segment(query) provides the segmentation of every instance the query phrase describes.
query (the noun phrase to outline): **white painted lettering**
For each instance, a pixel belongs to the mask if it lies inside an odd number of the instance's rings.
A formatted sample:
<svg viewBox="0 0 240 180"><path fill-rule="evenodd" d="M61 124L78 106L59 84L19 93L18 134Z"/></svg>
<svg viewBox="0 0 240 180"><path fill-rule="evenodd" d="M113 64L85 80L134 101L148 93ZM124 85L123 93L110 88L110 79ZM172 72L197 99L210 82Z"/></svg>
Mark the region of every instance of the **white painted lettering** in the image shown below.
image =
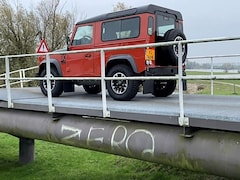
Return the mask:
<svg viewBox="0 0 240 180"><path fill-rule="evenodd" d="M90 146L90 143L93 142L98 142L103 143L103 139L105 138L101 137L94 137L94 134L92 139L91 136L92 135L94 131L100 131L98 130L104 131L104 128L97 128L91 127L88 133L87 141L87 145Z"/></svg>
<svg viewBox="0 0 240 180"><path fill-rule="evenodd" d="M63 138L61 139L66 140L68 140L72 138L78 137L79 141L80 139L80 138L82 130L80 129L79 129L72 127L64 125L62 125L61 132L64 133L66 131L70 133L70 134L66 136Z"/></svg>
<svg viewBox="0 0 240 180"><path fill-rule="evenodd" d="M141 138L141 135L140 137L139 133L147 134L145 135L149 136L152 143L151 142L152 146L151 147L147 149L143 149L141 154L142 158L145 154L149 153L152 157L154 155L155 145L155 141L154 137L150 131L143 129L138 129L136 130L129 135L126 140L126 148L127 150L130 155L132 154L129 146L131 143L131 139L129 138L133 138L133 136L138 134L138 139L139 138Z"/></svg>
<svg viewBox="0 0 240 180"><path fill-rule="evenodd" d="M120 145L121 145L125 142L127 135L127 130L125 126L120 125L116 127L113 132L111 139L111 147L113 151L115 148L116 148L120 149ZM120 131L119 133L117 137L116 136L117 131L119 131L122 129L123 131L123 135L122 139L121 139L117 141L115 139L118 137L120 137Z"/></svg>

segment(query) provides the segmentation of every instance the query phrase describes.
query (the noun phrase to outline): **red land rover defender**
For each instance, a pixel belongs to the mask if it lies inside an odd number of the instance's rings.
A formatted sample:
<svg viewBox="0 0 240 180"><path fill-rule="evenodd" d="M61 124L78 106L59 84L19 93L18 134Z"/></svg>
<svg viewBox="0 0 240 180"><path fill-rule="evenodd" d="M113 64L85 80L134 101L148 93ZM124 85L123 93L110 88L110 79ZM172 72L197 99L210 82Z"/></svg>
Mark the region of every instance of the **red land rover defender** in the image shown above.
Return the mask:
<svg viewBox="0 0 240 180"><path fill-rule="evenodd" d="M89 49L112 47L117 47L129 45L135 45L160 42L186 40L185 35L183 33L183 20L180 12L153 5L146 6L105 14L78 22L74 28L68 43L66 51L84 50ZM178 45L172 45L163 47L130 49L105 51L105 68L106 76L111 77L150 76L173 76L177 73L178 57ZM51 55L51 77L101 77L100 56L100 52L84 52L82 53ZM141 84L143 85L143 93L151 93L157 97L165 97L172 94L176 87L176 80L110 80L106 82L109 95L114 99L119 100L130 100L135 97ZM51 83L52 96L56 97L61 95L63 91L66 92L74 92L74 85L83 85L84 90L90 94L96 94L101 92L101 85L100 80L52 80ZM43 77L46 76L46 60L39 58L39 76ZM45 79L40 82L40 87L43 94L47 96L47 84ZM187 46L183 45L183 63L186 58L187 52Z"/></svg>

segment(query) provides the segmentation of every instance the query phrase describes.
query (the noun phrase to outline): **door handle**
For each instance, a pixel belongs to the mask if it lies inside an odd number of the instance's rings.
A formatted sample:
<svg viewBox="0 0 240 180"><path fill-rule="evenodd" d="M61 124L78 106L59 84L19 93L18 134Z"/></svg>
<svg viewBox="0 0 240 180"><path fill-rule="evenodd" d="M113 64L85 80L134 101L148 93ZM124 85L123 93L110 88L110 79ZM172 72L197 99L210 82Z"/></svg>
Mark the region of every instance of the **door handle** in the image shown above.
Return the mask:
<svg viewBox="0 0 240 180"><path fill-rule="evenodd" d="M66 63L66 57L65 56L67 55L63 54L65 55L62 55L61 63L64 64Z"/></svg>
<svg viewBox="0 0 240 180"><path fill-rule="evenodd" d="M88 53L89 54L85 54L86 59L87 58L90 58L92 55Z"/></svg>

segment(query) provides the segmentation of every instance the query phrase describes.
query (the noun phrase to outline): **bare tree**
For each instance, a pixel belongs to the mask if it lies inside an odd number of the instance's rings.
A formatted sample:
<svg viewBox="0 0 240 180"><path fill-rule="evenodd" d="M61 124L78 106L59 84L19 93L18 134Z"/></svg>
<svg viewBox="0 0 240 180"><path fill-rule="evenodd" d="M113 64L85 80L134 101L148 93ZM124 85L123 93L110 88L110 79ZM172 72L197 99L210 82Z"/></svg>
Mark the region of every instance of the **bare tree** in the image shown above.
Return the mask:
<svg viewBox="0 0 240 180"><path fill-rule="evenodd" d="M127 6L126 4L122 2L118 2L117 4L113 6L113 12L124 10L131 8L131 6Z"/></svg>
<svg viewBox="0 0 240 180"><path fill-rule="evenodd" d="M37 21L33 12L29 12L20 5L18 4L13 7L11 5L7 0L0 0L0 40L1 44L0 49L0 55L25 54L34 53L35 51L36 27ZM24 58L14 58L10 63L11 71L22 68L30 67L36 65L36 58L32 57L26 57ZM0 61L0 73L5 72L4 61Z"/></svg>
<svg viewBox="0 0 240 180"><path fill-rule="evenodd" d="M223 68L225 72L227 72L232 69L233 69L233 65L230 63L225 63L222 65L222 69Z"/></svg>
<svg viewBox="0 0 240 180"><path fill-rule="evenodd" d="M37 8L37 16L39 20L39 23L38 28L42 33L42 38L46 39L47 42L49 46L50 50L55 50L63 47L66 41L67 34L69 33L72 27L73 23L74 15L70 13L67 11L63 11L63 7L60 7L60 0L51 0L53 1L46 0L42 0L39 4Z"/></svg>
<svg viewBox="0 0 240 180"><path fill-rule="evenodd" d="M66 37L72 28L75 18L75 16L67 11L64 11L64 6L60 7L60 0L42 0L38 5L36 9L28 10L23 7L20 3L15 3L14 5L7 0L0 0L0 44L1 42L0 51L0 55L23 54L35 53L37 46L38 46L37 35L41 35L41 38L45 38L51 50L55 50L64 46L66 41ZM36 58L31 58L21 58L19 61L15 60L11 62L11 70L13 70L26 67L30 67L36 65ZM0 73L4 72L4 61L0 61Z"/></svg>
<svg viewBox="0 0 240 180"><path fill-rule="evenodd" d="M13 8L11 6L6 0L0 0L0 34L0 41L2 45L1 44L0 52L2 55L7 54L21 54L32 53L35 51L34 44L35 43L36 25L37 21L33 13L31 12L26 11L21 5L17 5L17 7Z"/></svg>

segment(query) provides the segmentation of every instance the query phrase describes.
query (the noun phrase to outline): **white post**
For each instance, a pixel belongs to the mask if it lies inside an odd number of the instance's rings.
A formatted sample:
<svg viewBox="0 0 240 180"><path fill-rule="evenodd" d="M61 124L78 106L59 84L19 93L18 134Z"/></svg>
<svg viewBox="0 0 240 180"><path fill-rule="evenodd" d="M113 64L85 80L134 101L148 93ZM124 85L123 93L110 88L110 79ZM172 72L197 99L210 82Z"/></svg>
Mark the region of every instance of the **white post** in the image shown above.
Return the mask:
<svg viewBox="0 0 240 180"><path fill-rule="evenodd" d="M215 94L214 93L214 88L213 79L211 79L211 95ZM213 77L213 57L211 57L211 77Z"/></svg>
<svg viewBox="0 0 240 180"><path fill-rule="evenodd" d="M9 57L6 56L5 59L5 67L6 69L5 82L7 90L8 107L9 108L13 108L13 105L11 95L11 91L10 78L9 80L10 76L10 68L9 61Z"/></svg>
<svg viewBox="0 0 240 180"><path fill-rule="evenodd" d="M183 93L183 70L182 63L183 65L182 56L183 56L182 47L183 46L180 41L178 44L178 77L179 93L179 110L180 108L179 124L181 126L189 126L189 121L187 117L184 117L184 110Z"/></svg>
<svg viewBox="0 0 240 180"><path fill-rule="evenodd" d="M102 96L102 101L103 111L103 115L104 119L106 117L110 117L110 111L107 110L106 95L106 88L105 73L105 54L104 50L102 50L100 51L101 57L101 80Z"/></svg>
<svg viewBox="0 0 240 180"><path fill-rule="evenodd" d="M23 76L25 78L23 74L24 70L21 69L19 72L20 82L20 87L23 88Z"/></svg>
<svg viewBox="0 0 240 180"><path fill-rule="evenodd" d="M55 112L55 109L53 105L52 99L51 84L51 79L50 81L51 75L51 69L50 62L50 58L49 54L46 54L46 71L47 81L46 79L47 83L47 92L48 102L49 112Z"/></svg>

